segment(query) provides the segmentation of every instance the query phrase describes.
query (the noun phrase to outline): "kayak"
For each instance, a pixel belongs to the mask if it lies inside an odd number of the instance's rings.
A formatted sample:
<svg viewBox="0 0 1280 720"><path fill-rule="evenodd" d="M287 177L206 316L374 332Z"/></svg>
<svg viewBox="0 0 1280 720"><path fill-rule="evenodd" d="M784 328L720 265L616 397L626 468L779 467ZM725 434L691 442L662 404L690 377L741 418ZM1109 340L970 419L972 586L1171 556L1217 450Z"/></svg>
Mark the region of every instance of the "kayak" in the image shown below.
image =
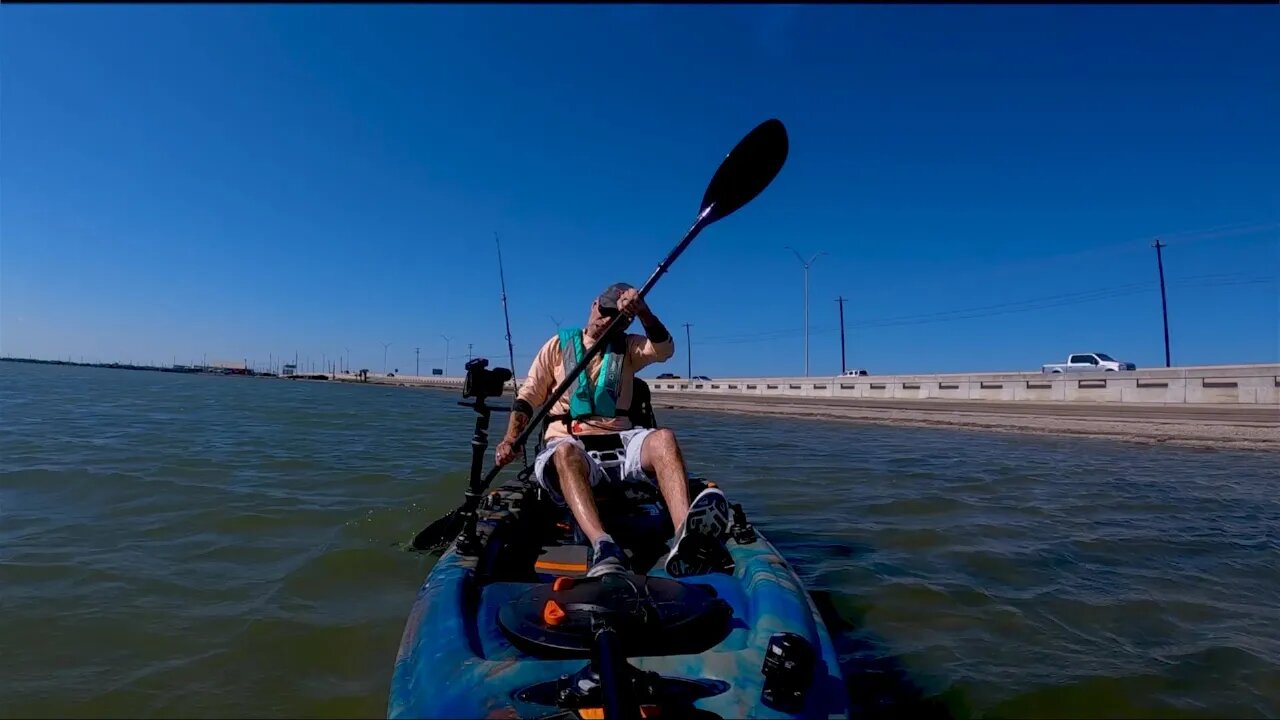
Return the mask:
<svg viewBox="0 0 1280 720"><path fill-rule="evenodd" d="M673 532L659 493L646 483L597 487L597 502L605 526L618 543L632 552L631 571L587 579L587 547L567 513L541 497L542 491L515 481L503 485L480 504L476 525L483 549L473 555L459 550L456 542L442 555L418 593L402 637L390 690L388 718L578 718L590 720L606 717L599 667L611 661L594 646L601 615L612 628L616 665L641 717L804 718L847 716L846 690L831 639L814 603L787 562L735 506L735 524L724 544L724 564L714 572L674 579L658 563ZM690 497L707 484L701 479L691 481Z"/></svg>
<svg viewBox="0 0 1280 720"><path fill-rule="evenodd" d="M487 358L469 359L462 395L477 413L469 484L460 507L426 526L413 538L412 549L444 551L417 594L397 655L388 699L388 717L531 718L566 720L629 720L643 718L811 718L848 715L845 687L830 636L812 599L783 557L748 521L740 505L734 505L732 525L688 549L689 536L681 540L681 578L671 578L662 562L674 529L659 492L649 483L602 482L594 491L603 526L628 556L628 571L586 578L588 547L569 510L556 506L530 478L530 469L488 493L501 468L482 473L491 408L484 400L504 396L512 369L488 367ZM742 208L766 188L782 168L790 148L785 126L775 118L757 125L726 155L706 189L695 221L634 296L642 300L703 229ZM610 343L595 341L579 358L511 443L521 448L569 387ZM646 383L634 377L628 416L635 425L656 428ZM600 337L624 333L632 315L617 312ZM711 484L691 479L690 499Z"/></svg>
<svg viewBox="0 0 1280 720"><path fill-rule="evenodd" d="M539 486L516 478L491 491L477 507L472 540L457 539L446 549L419 590L402 636L389 693L388 718L543 718L594 720L616 717L783 718L847 717L849 700L832 641L815 604L786 560L747 520L741 505L732 505L734 519L727 538L706 551L711 572L673 579L661 564L674 530L659 491L649 483L602 483L595 491L603 524L630 556L630 571L587 578L587 544L568 510L553 504ZM696 477L690 481L690 498L713 483Z"/></svg>

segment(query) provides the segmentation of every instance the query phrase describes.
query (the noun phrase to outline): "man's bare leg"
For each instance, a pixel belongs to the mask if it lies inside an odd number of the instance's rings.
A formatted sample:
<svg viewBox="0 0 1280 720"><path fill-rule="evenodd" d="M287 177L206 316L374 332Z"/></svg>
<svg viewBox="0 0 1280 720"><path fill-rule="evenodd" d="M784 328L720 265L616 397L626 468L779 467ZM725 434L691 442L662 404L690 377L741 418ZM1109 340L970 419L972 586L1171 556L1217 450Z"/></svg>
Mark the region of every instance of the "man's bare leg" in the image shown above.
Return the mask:
<svg viewBox="0 0 1280 720"><path fill-rule="evenodd" d="M667 428L655 430L644 438L641 454L641 467L645 472L655 476L669 511L674 529L678 529L686 518L690 502L688 494L688 480L686 468L680 449L673 433Z"/></svg>
<svg viewBox="0 0 1280 720"><path fill-rule="evenodd" d="M559 445L554 451L553 460L558 475L561 491L572 513L589 542L595 545L605 534L589 480L589 467L584 452L572 443L566 442Z"/></svg>

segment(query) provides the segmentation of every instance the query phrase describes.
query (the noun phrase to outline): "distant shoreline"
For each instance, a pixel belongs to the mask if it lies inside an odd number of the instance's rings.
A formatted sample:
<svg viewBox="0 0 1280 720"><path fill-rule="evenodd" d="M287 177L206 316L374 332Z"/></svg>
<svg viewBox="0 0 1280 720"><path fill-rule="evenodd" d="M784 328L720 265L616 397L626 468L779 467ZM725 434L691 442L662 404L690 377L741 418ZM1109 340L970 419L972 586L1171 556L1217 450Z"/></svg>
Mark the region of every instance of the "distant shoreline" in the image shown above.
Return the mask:
<svg viewBox="0 0 1280 720"><path fill-rule="evenodd" d="M653 390L654 408L825 420L907 427L943 428L1115 440L1150 445L1164 444L1203 449L1257 450L1280 452L1280 415L1272 405L1234 405L1045 403L1010 403L938 400L903 400L885 401L756 396L709 396ZM432 383L452 379L458 386L445 386L415 382L409 377L370 376L367 382L361 382L356 375L301 374L290 377L217 368L173 369L115 363L88 363L0 358L0 361L204 374L243 375L274 379L399 387L460 393L462 378L431 378Z"/></svg>

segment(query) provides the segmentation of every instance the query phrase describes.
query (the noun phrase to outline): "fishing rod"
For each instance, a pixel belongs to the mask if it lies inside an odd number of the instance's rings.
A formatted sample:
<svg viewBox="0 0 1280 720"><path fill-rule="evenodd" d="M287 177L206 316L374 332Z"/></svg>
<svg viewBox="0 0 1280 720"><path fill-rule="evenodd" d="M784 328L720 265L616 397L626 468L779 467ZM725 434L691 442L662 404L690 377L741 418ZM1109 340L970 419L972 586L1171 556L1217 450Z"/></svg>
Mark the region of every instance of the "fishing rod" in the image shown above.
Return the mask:
<svg viewBox="0 0 1280 720"><path fill-rule="evenodd" d="M501 294L506 332L505 338L508 345L510 365L514 375L515 370L514 355L508 310L507 297L505 286L505 279L501 253L500 240L497 232L495 232L495 243L497 247L497 252L500 276Z"/></svg>
<svg viewBox="0 0 1280 720"><path fill-rule="evenodd" d="M501 296L506 332L505 338L508 345L510 365L512 372L513 393L516 389L514 354L510 325L506 290L499 235L495 230L494 234L500 274ZM526 465L528 464L527 451L524 445L521 445L522 455Z"/></svg>

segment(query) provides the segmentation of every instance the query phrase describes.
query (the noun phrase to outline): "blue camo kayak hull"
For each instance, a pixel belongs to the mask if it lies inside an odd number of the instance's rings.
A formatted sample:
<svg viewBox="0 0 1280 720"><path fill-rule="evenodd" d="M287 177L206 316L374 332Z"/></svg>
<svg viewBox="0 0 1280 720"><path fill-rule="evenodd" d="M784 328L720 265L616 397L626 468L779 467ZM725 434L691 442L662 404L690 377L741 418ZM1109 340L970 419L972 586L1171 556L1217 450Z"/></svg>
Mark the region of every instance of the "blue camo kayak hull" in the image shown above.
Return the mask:
<svg viewBox="0 0 1280 720"><path fill-rule="evenodd" d="M711 573L678 580L710 587L733 611L727 635L712 647L697 653L631 657L633 667L671 677L712 681L725 690L693 702L693 707L713 718L827 718L848 716L846 689L831 638L803 584L770 542L758 533L751 542L725 541L733 563L733 574ZM448 548L419 590L405 628L394 667L387 712L389 718L531 718L552 716L564 710L522 700L519 690L541 683L550 682L581 669L582 659L557 659L533 656L515 645L498 621L499 611L532 586L526 582L478 582L476 572L477 558L459 553L456 547ZM803 704L782 711L761 701L765 680L762 670L770 638L777 633L794 633L812 646L814 662ZM549 583L564 572L551 562L549 568L539 564L538 580ZM659 563L646 574L652 578L669 578Z"/></svg>

